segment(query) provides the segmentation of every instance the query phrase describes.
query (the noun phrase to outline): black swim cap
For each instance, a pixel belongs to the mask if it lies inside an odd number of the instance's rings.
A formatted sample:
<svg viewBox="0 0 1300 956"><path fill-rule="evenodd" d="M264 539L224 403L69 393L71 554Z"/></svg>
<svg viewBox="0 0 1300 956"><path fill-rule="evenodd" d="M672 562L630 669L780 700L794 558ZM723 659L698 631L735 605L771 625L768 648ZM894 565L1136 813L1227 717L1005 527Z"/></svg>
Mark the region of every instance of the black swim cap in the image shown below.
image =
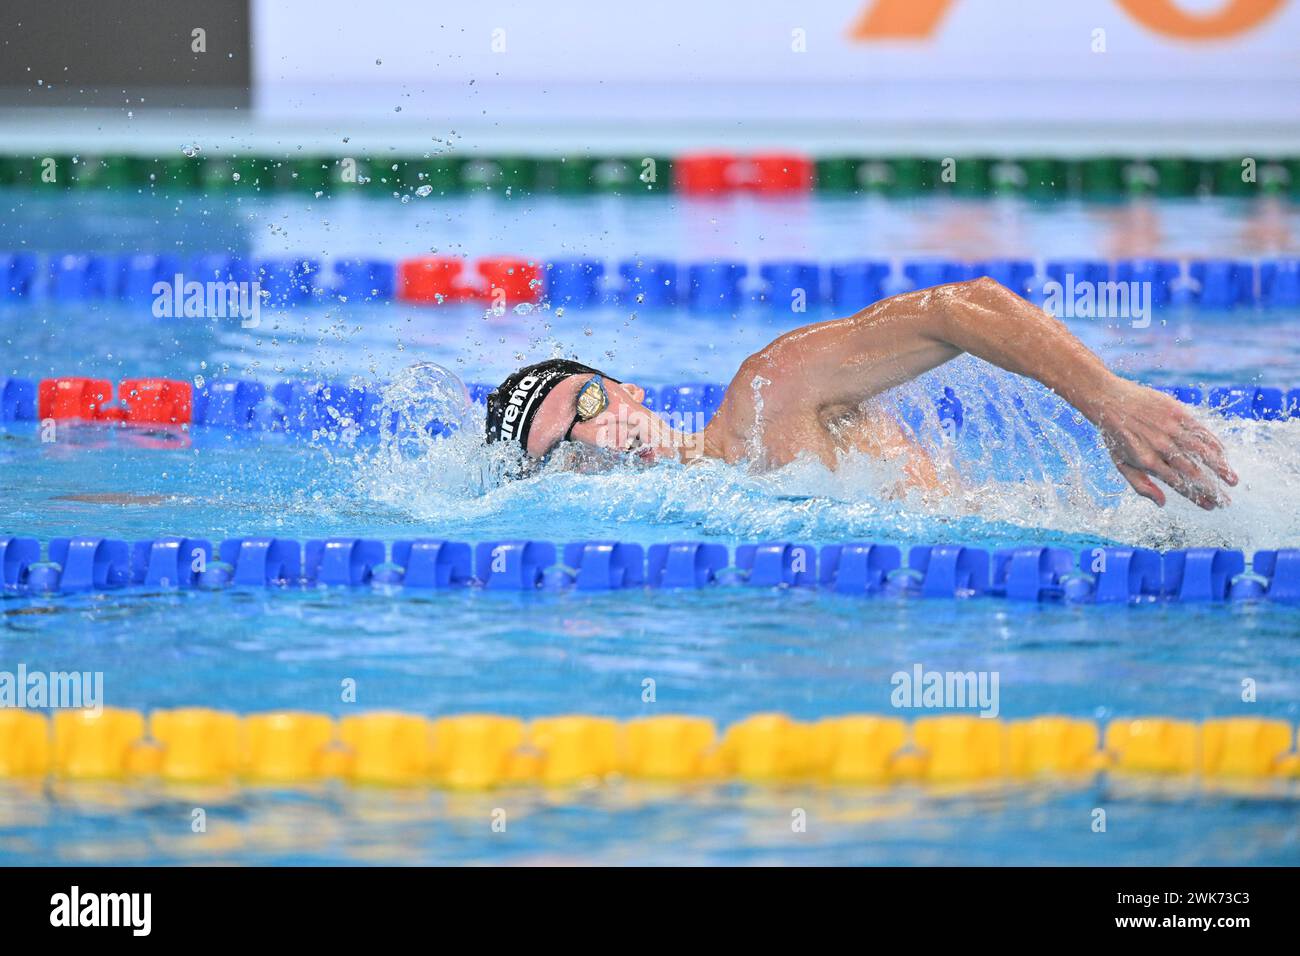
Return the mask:
<svg viewBox="0 0 1300 956"><path fill-rule="evenodd" d="M515 440L526 451L531 425L546 396L564 379L572 375L585 374L598 375L615 382L619 381L592 367L570 360L552 359L522 368L510 376L496 389L487 396L486 439L488 443L503 440Z"/></svg>

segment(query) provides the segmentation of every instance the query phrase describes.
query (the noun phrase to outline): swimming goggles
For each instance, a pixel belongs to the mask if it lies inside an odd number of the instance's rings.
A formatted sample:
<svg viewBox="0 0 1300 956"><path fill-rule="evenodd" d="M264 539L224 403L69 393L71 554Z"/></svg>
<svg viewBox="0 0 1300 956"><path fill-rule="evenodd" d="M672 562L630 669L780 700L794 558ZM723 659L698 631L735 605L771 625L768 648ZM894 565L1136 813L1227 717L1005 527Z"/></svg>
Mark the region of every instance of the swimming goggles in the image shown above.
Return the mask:
<svg viewBox="0 0 1300 956"><path fill-rule="evenodd" d="M576 406L576 413L572 422L564 434L564 441L571 441L571 432L578 423L591 421L609 407L609 399L601 375L598 374L592 377L579 391Z"/></svg>

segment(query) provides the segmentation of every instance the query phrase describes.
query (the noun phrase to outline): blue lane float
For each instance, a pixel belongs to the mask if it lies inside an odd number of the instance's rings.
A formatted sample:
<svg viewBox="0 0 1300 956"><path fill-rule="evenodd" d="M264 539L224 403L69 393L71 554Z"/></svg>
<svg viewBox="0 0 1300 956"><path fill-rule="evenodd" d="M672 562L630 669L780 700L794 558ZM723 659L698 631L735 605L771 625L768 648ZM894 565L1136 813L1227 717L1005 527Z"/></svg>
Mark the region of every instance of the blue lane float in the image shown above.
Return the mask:
<svg viewBox="0 0 1300 956"><path fill-rule="evenodd" d="M886 297L886 286L891 270L889 262L869 261L833 264L829 269L830 289L830 301L833 308L840 311L849 311L870 305Z"/></svg>
<svg viewBox="0 0 1300 956"><path fill-rule="evenodd" d="M1081 550L1079 558L1079 569L1093 577L1092 598L1099 603L1120 603L1132 600L1155 600L1163 594L1163 567L1160 553L1151 549L1113 547Z"/></svg>
<svg viewBox="0 0 1300 956"><path fill-rule="evenodd" d="M468 586L474 581L472 567L472 552L470 544L431 539L419 539L393 542L390 567L384 570L383 583L402 584L407 588L436 589Z"/></svg>
<svg viewBox="0 0 1300 956"><path fill-rule="evenodd" d="M724 545L704 542L678 542L651 545L647 552L647 579L651 587L660 589L699 588L717 583L719 573L729 565L730 561L728 549Z"/></svg>
<svg viewBox="0 0 1300 956"><path fill-rule="evenodd" d="M1147 283L1151 291L1151 303L1154 308L1169 305L1175 298L1175 284L1180 274L1180 268L1177 260L1145 259L1122 260L1115 262L1113 270L1115 281L1122 283Z"/></svg>
<svg viewBox="0 0 1300 956"><path fill-rule="evenodd" d="M267 304L281 307L300 304L310 301L314 291L319 288L320 262L313 259L273 258L262 260L258 263L254 277Z"/></svg>
<svg viewBox="0 0 1300 956"><path fill-rule="evenodd" d="M209 383L194 392L193 423L241 430L256 427L258 423L257 408L267 397L267 389L262 383L248 380L228 380Z"/></svg>
<svg viewBox="0 0 1300 956"><path fill-rule="evenodd" d="M37 382L29 379L8 378L0 380L0 422L35 421L37 417Z"/></svg>
<svg viewBox="0 0 1300 956"><path fill-rule="evenodd" d="M856 594L870 594L882 592L889 582L890 574L901 569L901 551L895 546L869 543L828 544L822 548L819 557L819 585L841 593Z"/></svg>
<svg viewBox="0 0 1300 956"><path fill-rule="evenodd" d="M692 310L703 312L730 312L740 308L743 300L741 283L747 273L747 267L741 262L694 263L687 267L687 303Z"/></svg>
<svg viewBox="0 0 1300 956"><path fill-rule="evenodd" d="M745 544L737 546L734 553L733 565L740 573L744 584L751 587L811 587L816 585L817 552L812 546L776 542L759 544Z"/></svg>
<svg viewBox="0 0 1300 956"><path fill-rule="evenodd" d="M1149 290L1152 307L1183 306L1224 313L1246 308L1288 309L1300 306L1300 257L1259 260L1213 258L1186 260L1140 257L1111 260L1083 258L962 260L928 257L820 262L793 259L754 263L735 261L676 262L664 259L626 259L613 264L594 257L561 257L540 263L544 297L554 307L583 308L612 304L655 310L686 308L704 314L724 314L755 304L776 311L811 309L827 303L838 312L856 311L892 294L987 275L1040 305L1048 282L1058 283L1066 292L1089 285L1141 283ZM291 308L315 302L387 302L399 299L398 262L376 258L261 257L219 252L184 256L173 254L114 254L71 252L49 255L0 252L0 301L137 302L153 295L158 282L258 282L266 307Z"/></svg>
<svg viewBox="0 0 1300 956"><path fill-rule="evenodd" d="M602 292L600 284L605 272L604 264L598 260L586 259L553 260L545 266L543 273L544 296L553 306L566 307L579 307L595 305L602 301Z"/></svg>
<svg viewBox="0 0 1300 956"><path fill-rule="evenodd" d="M147 541L135 541L131 550L131 582L151 587L195 587L213 556L213 548L209 540L178 537L169 537Z"/></svg>
<svg viewBox="0 0 1300 956"><path fill-rule="evenodd" d="M813 588L835 594L922 600L993 599L1024 603L1117 604L1267 602L1300 604L1300 548L1259 550L1250 562L1240 549L1196 548L1159 552L1143 548L1100 547L1072 553L1061 547L1030 545L993 551L949 542L911 547L904 567L898 547L871 541L821 545L771 541L727 546L713 542L683 541L649 545L604 539L555 544L527 539L470 543L431 539L401 540L389 545L374 539L340 537L308 540L268 537L231 538L214 547L207 539L178 536L132 542L94 536L52 539L45 550L34 538L0 537L0 570L6 595L48 595L138 587L168 589L384 587L417 591L474 588L493 591L693 590L737 587L750 592Z"/></svg>
<svg viewBox="0 0 1300 956"><path fill-rule="evenodd" d="M763 284L760 293L761 299L772 308L793 308L799 311L819 307L823 300L823 272L816 263L797 261L764 263L758 271Z"/></svg>
<svg viewBox="0 0 1300 956"><path fill-rule="evenodd" d="M333 262L334 281L331 292L342 301L386 301L395 298L397 287L397 269L395 263L371 259L346 259Z"/></svg>
<svg viewBox="0 0 1300 956"><path fill-rule="evenodd" d="M1260 287L1260 305L1272 308L1294 308L1300 305L1300 259L1261 262L1259 267Z"/></svg>
<svg viewBox="0 0 1300 956"><path fill-rule="evenodd" d="M1078 569L1073 555L1067 549L1051 547L1023 547L997 550L993 555L992 592L1010 599L1035 602L1062 598L1065 594L1065 580Z"/></svg>
<svg viewBox="0 0 1300 956"><path fill-rule="evenodd" d="M976 278L973 265L953 260L933 259L904 261L901 272L905 280L900 291L911 291Z"/></svg>
<svg viewBox="0 0 1300 956"><path fill-rule="evenodd" d="M1027 298L1031 295L1032 281L1036 271L1035 262L1027 259L994 259L976 263L971 271L975 275L983 275L992 278L1023 297Z"/></svg>
<svg viewBox="0 0 1300 956"><path fill-rule="evenodd" d="M611 590L642 586L645 579L645 557L642 545L613 541L590 541L565 544L562 551L565 570L571 572L572 584L580 590Z"/></svg>
<svg viewBox="0 0 1300 956"><path fill-rule="evenodd" d="M1255 270L1252 263L1219 259L1209 259L1191 263L1190 275L1198 290L1197 302L1203 309L1230 310L1240 306L1255 304Z"/></svg>
<svg viewBox="0 0 1300 956"><path fill-rule="evenodd" d="M619 299L623 304L653 310L672 309L685 300L679 296L680 272L677 263L667 260L638 260L626 260L619 265L618 272L623 282L622 292Z"/></svg>
<svg viewBox="0 0 1300 956"><path fill-rule="evenodd" d="M300 436L337 436L350 429L357 435L378 435L386 426L380 415L381 386L294 381L276 383L269 388L256 380L224 379L205 383L194 388L191 425L223 429L229 432L264 431ZM1156 389L1188 405L1203 406L1226 418L1275 421L1300 417L1300 387L1287 389L1250 385L1225 385L1205 390L1196 386L1160 386ZM669 419L675 427L688 431L701 430L719 409L727 391L723 383L692 382L646 389L645 406ZM0 424L37 421L38 382L32 379L0 378ZM962 430L968 413L953 388L945 386L933 403L940 425ZM1056 417L1056 424L1081 438L1095 431L1089 422L1076 422L1068 408ZM985 402L985 426L996 432L1008 424L996 406ZM482 404L494 386L488 383L471 383L466 386L473 401ZM1018 395L1011 402L1020 409L1024 427L1037 430L1040 426ZM907 423L914 428L921 426L925 411L918 406L908 409ZM446 430L430 422L430 434L444 434Z"/></svg>

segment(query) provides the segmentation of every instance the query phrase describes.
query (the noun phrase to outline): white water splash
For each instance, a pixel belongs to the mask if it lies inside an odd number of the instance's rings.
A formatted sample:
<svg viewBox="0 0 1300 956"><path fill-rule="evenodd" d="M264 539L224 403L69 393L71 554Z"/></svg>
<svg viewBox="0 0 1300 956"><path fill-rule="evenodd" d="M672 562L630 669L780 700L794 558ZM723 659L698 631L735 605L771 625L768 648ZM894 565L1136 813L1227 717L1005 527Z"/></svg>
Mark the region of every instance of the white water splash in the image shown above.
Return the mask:
<svg viewBox="0 0 1300 956"><path fill-rule="evenodd" d="M960 475L949 494L941 496L901 491L901 465L856 454L843 458L835 471L805 456L778 470L759 474L745 466L707 460L696 464L620 465L598 473L572 472L553 463L527 478L504 482L500 476L519 464L519 454L506 445L483 446L481 408L470 407L462 426L445 438L410 429L384 440L377 451L355 464L355 490L366 498L400 510L428 527L490 527L522 536L553 537L595 527L626 529L630 539L711 536L755 539L1035 541L1044 537L1104 539L1148 547L1223 546L1248 550L1300 544L1300 421L1268 422L1205 419L1220 436L1240 480L1229 507L1208 513L1170 492L1163 510L1128 489L1093 436L1063 427L1059 402L1010 377L979 386L1003 421L994 429L969 397L962 439L945 445L933 411L921 420L917 436ZM414 394L409 381L386 392L386 403L413 422L429 414L427 393ZM933 395L933 386L922 381L890 396L900 413L919 395Z"/></svg>

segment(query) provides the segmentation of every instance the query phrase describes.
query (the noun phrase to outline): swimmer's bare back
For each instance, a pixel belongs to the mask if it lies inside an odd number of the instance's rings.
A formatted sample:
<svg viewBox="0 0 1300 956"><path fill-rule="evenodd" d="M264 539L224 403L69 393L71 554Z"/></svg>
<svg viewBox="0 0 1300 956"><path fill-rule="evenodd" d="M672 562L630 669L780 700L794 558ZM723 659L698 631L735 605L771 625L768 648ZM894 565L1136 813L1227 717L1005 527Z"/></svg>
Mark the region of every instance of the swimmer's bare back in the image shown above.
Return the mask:
<svg viewBox="0 0 1300 956"><path fill-rule="evenodd" d="M1173 398L1116 376L1059 321L988 277L894 296L846 318L810 325L786 333L744 361L729 386L724 401L703 434L703 454L733 462L748 459L765 467L779 467L807 453L834 467L843 451L860 450L885 458L904 457L909 482L924 488L938 488L940 481L929 458L895 420L872 405L873 397L965 353L1041 382L1082 413L1101 432L1118 470L1138 493L1163 506L1166 497L1154 477L1207 510L1229 502L1208 471L1230 486L1238 483L1217 438Z"/></svg>

